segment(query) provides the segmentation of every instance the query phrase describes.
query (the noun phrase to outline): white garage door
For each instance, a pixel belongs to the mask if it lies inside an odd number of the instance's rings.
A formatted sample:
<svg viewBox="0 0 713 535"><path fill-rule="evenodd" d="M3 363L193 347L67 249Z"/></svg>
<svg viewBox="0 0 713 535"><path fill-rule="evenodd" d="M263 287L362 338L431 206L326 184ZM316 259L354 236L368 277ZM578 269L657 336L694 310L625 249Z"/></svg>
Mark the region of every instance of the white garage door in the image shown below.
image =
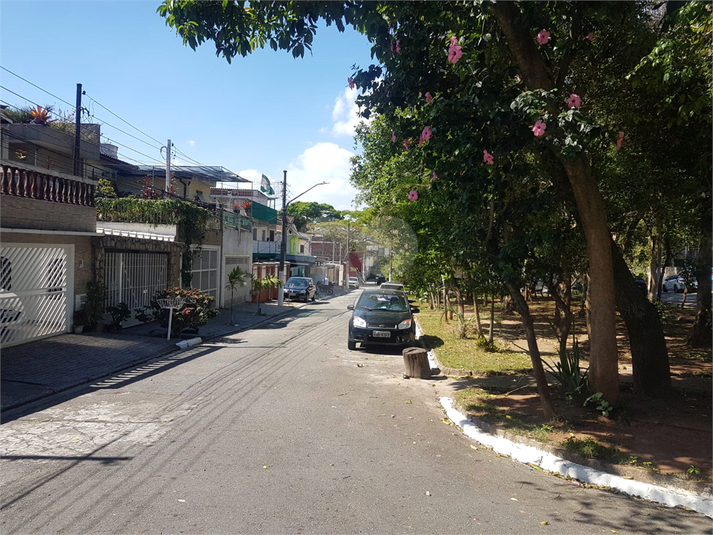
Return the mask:
<svg viewBox="0 0 713 535"><path fill-rule="evenodd" d="M29 244L5 244L0 249L0 348L22 343L69 331L70 321L68 306L68 297L72 295L73 267L73 245L65 245L41 246Z"/></svg>

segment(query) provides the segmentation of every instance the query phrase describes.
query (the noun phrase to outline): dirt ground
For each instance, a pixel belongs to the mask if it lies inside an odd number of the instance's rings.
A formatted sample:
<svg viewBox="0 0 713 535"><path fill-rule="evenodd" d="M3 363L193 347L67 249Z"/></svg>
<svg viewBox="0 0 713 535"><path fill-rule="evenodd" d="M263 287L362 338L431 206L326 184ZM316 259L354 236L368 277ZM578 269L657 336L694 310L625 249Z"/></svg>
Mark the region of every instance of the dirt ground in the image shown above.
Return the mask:
<svg viewBox="0 0 713 535"><path fill-rule="evenodd" d="M622 322L619 326L619 334L621 392L619 406L606 418L589 405L584 407L583 400L565 397L556 385L550 387L558 419L547 424L553 427L544 443L540 435L537 442L554 452L585 464L594 465L625 477L662 483L668 478L676 477L679 485L684 481L694 490L711 489L713 447L711 397L711 349L693 350L685 345L685 340L693 320L693 313L674 313L674 317L665 325L674 392L664 400L638 399L631 389L631 361L626 330ZM493 407L507 411L528 423L539 425L544 423L539 397L534 387L505 392L489 391L496 396L486 401ZM560 447L568 439L584 440L588 437L619 452L624 464L604 464L569 453ZM547 319L552 307L541 298L531 304L539 336L539 345L544 358L556 359L555 342ZM500 340L512 346L527 348L519 318L512 316L503 321L500 330ZM507 423L496 424L481 412L468 411L475 421L492 425L491 431L509 433ZM578 332L578 339L586 350L586 333ZM582 319L580 331L584 330ZM520 436L518 440L529 440Z"/></svg>

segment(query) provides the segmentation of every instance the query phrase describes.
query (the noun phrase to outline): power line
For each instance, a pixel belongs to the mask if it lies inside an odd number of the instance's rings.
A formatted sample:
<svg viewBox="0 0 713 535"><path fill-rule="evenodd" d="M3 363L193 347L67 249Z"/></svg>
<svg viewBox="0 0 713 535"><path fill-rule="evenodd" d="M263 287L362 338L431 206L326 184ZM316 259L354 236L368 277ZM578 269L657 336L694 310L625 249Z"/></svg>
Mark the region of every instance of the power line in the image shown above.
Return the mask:
<svg viewBox="0 0 713 535"><path fill-rule="evenodd" d="M97 121L103 126L107 126L125 134L126 135L151 147L160 151L160 147L155 146L127 132L96 116L92 115L93 119ZM4 86L0 85L0 89L1 88L37 106L41 106L40 105L28 98ZM20 108L12 106L19 110Z"/></svg>
<svg viewBox="0 0 713 535"><path fill-rule="evenodd" d="M109 127L119 131L128 136L155 149L160 150L160 147L157 147L129 133L96 116L92 114L90 117L92 117L96 120L103 126L105 125Z"/></svg>
<svg viewBox="0 0 713 535"><path fill-rule="evenodd" d="M163 163L162 161L158 159L145 154L137 150L113 140L104 134L102 134L103 137L112 144L116 144L117 145L125 148L131 151L141 155L144 156L150 160L157 161L155 162Z"/></svg>
<svg viewBox="0 0 713 535"><path fill-rule="evenodd" d="M102 119L85 109L87 116L98 122L102 126L106 126L114 129L152 148L160 151L162 146L156 146L127 132L116 126ZM102 108L143 135L155 142L161 144L161 142L127 121L90 96L83 92L88 99ZM0 66L2 69L63 102L75 108L72 104L24 78L4 67ZM173 145L172 152L199 166L208 168L212 167L189 156L182 151L178 149ZM113 143L145 157L152 161L164 163L158 159L145 154L127 145L122 144L110 139L104 134L102 134L107 140ZM13 94L39 107L40 105L24 96L0 85L0 87ZM127 159L137 162L139 161L132 158L126 157ZM8 103L5 103L19 110L19 108ZM246 178L233 173L240 178Z"/></svg>
<svg viewBox="0 0 713 535"><path fill-rule="evenodd" d="M113 144L119 145L124 148L148 158L148 160L163 163L158 159L145 154L129 146L120 143L109 138L104 134L100 134ZM55 130L51 128L46 131L46 135L51 138L55 141L60 142L63 140L55 135ZM0 101L12 108L19 110L22 109L5 101L0 99ZM61 143L55 143L54 145L58 147L64 147ZM21 140L19 137L8 134L16 139ZM128 158L134 161L139 161ZM17 95L21 97L21 95Z"/></svg>
<svg viewBox="0 0 713 535"><path fill-rule="evenodd" d="M70 107L75 108L75 105L70 103L39 86L8 69L6 67L0 66L0 68L9 73L24 81L29 84L38 89L69 105Z"/></svg>
<svg viewBox="0 0 713 535"><path fill-rule="evenodd" d="M0 88L5 90L21 98L26 101L30 102L36 106L41 107L41 105L40 105L28 98L15 92L4 86L0 85ZM14 107L19 110L21 109L19 107L13 106Z"/></svg>
<svg viewBox="0 0 713 535"><path fill-rule="evenodd" d="M5 134L11 139L23 142L33 146L38 147L47 153L61 157L61 159L55 160L53 162L54 168L60 171L66 172L69 174L73 174L74 170L72 163L62 161L70 158L67 154L53 149L46 146L40 146L28 141L23 137L12 132L6 131ZM86 170L90 171L92 170L102 172L107 170L90 163L85 162L85 166ZM48 144L56 147L63 148L63 145L48 143ZM23 158L17 163L25 163Z"/></svg>
<svg viewBox="0 0 713 535"><path fill-rule="evenodd" d="M95 99L84 92L85 96L90 100L108 112L122 121L144 135L148 138L160 144L163 143L158 140L147 134L115 113L110 110Z"/></svg>

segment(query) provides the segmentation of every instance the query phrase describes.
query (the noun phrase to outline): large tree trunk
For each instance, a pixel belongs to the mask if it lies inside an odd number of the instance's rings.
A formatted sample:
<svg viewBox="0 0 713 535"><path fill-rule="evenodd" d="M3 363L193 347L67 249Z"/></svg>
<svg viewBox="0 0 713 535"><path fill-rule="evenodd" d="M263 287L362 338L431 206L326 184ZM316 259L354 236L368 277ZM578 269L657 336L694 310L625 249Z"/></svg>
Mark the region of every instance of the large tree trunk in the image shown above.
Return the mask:
<svg viewBox="0 0 713 535"><path fill-rule="evenodd" d="M583 156L571 159L561 158L561 162L567 171L585 236L588 254L590 278L586 304L590 338L590 350L589 387L592 392L601 392L608 403L615 404L619 393L618 358L616 341L614 273L611 250L611 237L607 224L603 200L591 171Z"/></svg>
<svg viewBox="0 0 713 535"><path fill-rule="evenodd" d="M539 396L542 405L544 418L548 421L554 418L555 415L551 399L550 393L535 334L533 323L526 300L514 284L508 283L508 289L514 304L515 310L520 314L525 332Z"/></svg>
<svg viewBox="0 0 713 535"><path fill-rule="evenodd" d="M590 334L590 352L589 387L594 392L601 392L605 400L612 404L616 403L619 394L618 361L616 341L614 283L609 231L603 201L595 179L584 155L568 158L562 156L554 146L549 146L565 168L582 224L585 236L590 267L590 284L587 303ZM491 8L506 38L525 85L530 89L541 89L550 90L554 88L552 76L529 31L522 23L521 13L514 2L495 2Z"/></svg>
<svg viewBox="0 0 713 535"><path fill-rule="evenodd" d="M616 243L611 239L612 254L614 261L614 269L616 288L616 304L620 314L626 325L629 337L632 359L634 389L636 394L654 398L666 397L671 388L671 383L668 353L662 326L656 309L637 286L625 261Z"/></svg>

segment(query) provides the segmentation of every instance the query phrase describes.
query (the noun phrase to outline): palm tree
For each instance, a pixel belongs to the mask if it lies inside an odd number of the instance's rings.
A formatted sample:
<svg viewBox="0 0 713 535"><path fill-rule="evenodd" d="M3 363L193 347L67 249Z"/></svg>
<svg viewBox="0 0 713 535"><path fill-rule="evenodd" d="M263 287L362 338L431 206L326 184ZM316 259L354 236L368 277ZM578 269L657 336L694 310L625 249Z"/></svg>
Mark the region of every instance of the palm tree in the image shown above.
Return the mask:
<svg viewBox="0 0 713 535"><path fill-rule="evenodd" d="M237 287L241 287L245 285L249 274L244 271L239 267L237 265L228 275L228 284L226 285L226 289L229 288L231 292L231 315L230 324L234 326L234 291Z"/></svg>
<svg viewBox="0 0 713 535"><path fill-rule="evenodd" d="M269 275L264 278L256 278L252 277L252 289L258 292L257 295L257 300L258 308L257 315L262 315L260 306L261 304L260 298L261 290L270 288L276 285L281 285L282 281L277 277L273 275Z"/></svg>

